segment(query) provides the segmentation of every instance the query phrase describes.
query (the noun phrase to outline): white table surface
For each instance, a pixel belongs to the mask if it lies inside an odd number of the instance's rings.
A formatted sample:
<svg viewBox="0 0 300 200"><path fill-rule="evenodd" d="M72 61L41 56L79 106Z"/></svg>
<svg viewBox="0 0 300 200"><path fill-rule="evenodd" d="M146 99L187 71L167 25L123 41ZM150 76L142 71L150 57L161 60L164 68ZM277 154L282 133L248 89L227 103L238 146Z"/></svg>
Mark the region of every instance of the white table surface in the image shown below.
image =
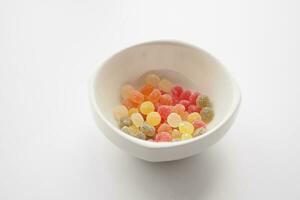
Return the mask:
<svg viewBox="0 0 300 200"><path fill-rule="evenodd" d="M96 0L50 1L17 1L1 0L0 5L0 200L37 200L44 199L55 200L144 199L211 199L233 200L248 199L300 199L300 131L299 127L300 101L300 5L298 0L206 1L127 1L123 0L103 1ZM220 59L231 71L241 87L243 100L240 112L235 124L225 137L218 143L199 155L185 160L165 163L149 163L134 158L121 151L107 140L96 127L90 113L87 95L87 83L90 72L94 65L120 49L136 43L159 39L173 39L182 40L202 47Z"/></svg>

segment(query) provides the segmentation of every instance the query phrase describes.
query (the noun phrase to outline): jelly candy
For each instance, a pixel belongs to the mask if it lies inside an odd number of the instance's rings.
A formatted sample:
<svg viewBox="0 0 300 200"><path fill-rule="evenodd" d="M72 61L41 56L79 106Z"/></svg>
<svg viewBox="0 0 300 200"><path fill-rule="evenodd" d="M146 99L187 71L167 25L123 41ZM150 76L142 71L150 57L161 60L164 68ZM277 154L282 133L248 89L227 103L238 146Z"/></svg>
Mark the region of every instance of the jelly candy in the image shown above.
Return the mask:
<svg viewBox="0 0 300 200"><path fill-rule="evenodd" d="M189 100L189 99L192 94L191 90L186 90L182 92L180 96L179 95L180 100Z"/></svg>
<svg viewBox="0 0 300 200"><path fill-rule="evenodd" d="M170 81L166 79L163 79L159 82L158 87L158 88L167 93L171 93L170 92L173 86L171 82Z"/></svg>
<svg viewBox="0 0 300 200"><path fill-rule="evenodd" d="M128 134L130 134L130 128L127 126L123 126L121 129L122 131Z"/></svg>
<svg viewBox="0 0 300 200"><path fill-rule="evenodd" d="M175 113L171 113L167 118L167 122L171 127L175 128L179 126L179 125L182 121L182 120L179 114Z"/></svg>
<svg viewBox="0 0 300 200"><path fill-rule="evenodd" d="M141 87L140 91L144 96L148 96L153 90L154 89L153 85L149 84L145 84L145 85Z"/></svg>
<svg viewBox="0 0 300 200"><path fill-rule="evenodd" d="M167 118L171 112L171 108L170 106L162 105L163 106L159 106L157 110L161 117L164 122L165 120L166 122Z"/></svg>
<svg viewBox="0 0 300 200"><path fill-rule="evenodd" d="M180 115L185 111L185 109L184 105L180 104L176 104L176 105L172 107L172 112L174 112Z"/></svg>
<svg viewBox="0 0 300 200"><path fill-rule="evenodd" d="M129 132L128 134L129 134L135 137L138 133L139 131L139 129L133 125L132 125L128 128Z"/></svg>
<svg viewBox="0 0 300 200"><path fill-rule="evenodd" d="M181 136L181 132L180 134L179 130L175 129L173 129L171 133L173 139L176 138L180 138Z"/></svg>
<svg viewBox="0 0 300 200"><path fill-rule="evenodd" d="M133 113L131 116L132 123L137 127L139 127L144 123L144 119L142 115L139 113Z"/></svg>
<svg viewBox="0 0 300 200"><path fill-rule="evenodd" d="M196 119L198 120L194 120L192 123L195 128L195 129L205 127L206 125L202 120Z"/></svg>
<svg viewBox="0 0 300 200"><path fill-rule="evenodd" d="M197 97L201 94L199 92L196 92L192 93L192 94L189 98L190 103L194 105L196 105L196 101Z"/></svg>
<svg viewBox="0 0 300 200"><path fill-rule="evenodd" d="M204 127L200 127L202 128L198 128L194 131L193 136L194 137L198 137L196 136L202 135L206 132L206 128Z"/></svg>
<svg viewBox="0 0 300 200"><path fill-rule="evenodd" d="M162 105L172 105L173 101L171 95L167 94L164 94L160 96L159 103Z"/></svg>
<svg viewBox="0 0 300 200"><path fill-rule="evenodd" d="M190 106L189 104L187 111L191 113L194 112L200 112L201 110L198 106L191 104Z"/></svg>
<svg viewBox="0 0 300 200"><path fill-rule="evenodd" d="M139 107L141 113L147 115L149 113L154 111L155 109L154 104L150 101L146 101L144 102L140 105L140 109Z"/></svg>
<svg viewBox="0 0 300 200"><path fill-rule="evenodd" d="M210 106L210 101L208 97L209 96L203 95L199 95L196 100L196 105L200 108L206 107Z"/></svg>
<svg viewBox="0 0 300 200"><path fill-rule="evenodd" d="M144 100L144 95L140 92L136 90L135 89L132 93L131 97L130 98L131 101L137 104L139 104L143 102Z"/></svg>
<svg viewBox="0 0 300 200"><path fill-rule="evenodd" d="M168 132L161 132L157 134L156 133L155 140L158 142L167 142L172 141L172 138L170 133Z"/></svg>
<svg viewBox="0 0 300 200"><path fill-rule="evenodd" d="M122 102L122 104L128 108L129 109L133 108L138 106L139 105L133 102L129 99L124 99Z"/></svg>
<svg viewBox="0 0 300 200"><path fill-rule="evenodd" d="M212 120L214 116L214 112L212 108L208 107L204 107L204 109L203 107L200 113L202 120L203 121L207 124L208 123Z"/></svg>
<svg viewBox="0 0 300 200"><path fill-rule="evenodd" d="M159 113L157 112L152 112L148 114L146 118L147 123L153 126L154 126L158 125L161 121L161 117Z"/></svg>
<svg viewBox="0 0 300 200"><path fill-rule="evenodd" d="M160 90L156 89L154 89L149 95L147 98L148 100L154 103L160 102L159 101L161 94Z"/></svg>
<svg viewBox="0 0 300 200"><path fill-rule="evenodd" d="M131 127L132 123L131 119L127 116L120 118L120 121L119 125L121 128L125 126L129 127L130 125Z"/></svg>
<svg viewBox="0 0 300 200"><path fill-rule="evenodd" d="M145 79L145 81L147 84L151 84L152 85L155 87L157 86L160 81L160 77L158 75L154 74L148 74Z"/></svg>
<svg viewBox="0 0 300 200"><path fill-rule="evenodd" d="M187 120L187 118L189 114L187 111L184 112L179 115L181 116L182 120Z"/></svg>
<svg viewBox="0 0 300 200"><path fill-rule="evenodd" d="M136 135L135 137L143 140L146 140L146 135L142 132L139 131Z"/></svg>
<svg viewBox="0 0 300 200"><path fill-rule="evenodd" d="M190 113L187 117L187 121L191 123L196 120L201 120L201 115L197 112L192 112L194 113Z"/></svg>
<svg viewBox="0 0 300 200"><path fill-rule="evenodd" d="M123 99L127 99L131 97L132 93L134 90L133 86L129 85L130 84L126 84L122 86L121 89L121 96Z"/></svg>
<svg viewBox="0 0 300 200"><path fill-rule="evenodd" d="M157 130L157 133L163 132L167 132L171 133L172 132L172 128L169 124L165 123L164 123L160 125Z"/></svg>
<svg viewBox="0 0 300 200"><path fill-rule="evenodd" d="M138 113L139 112L138 108L132 108L128 110L128 115L130 116L134 113Z"/></svg>
<svg viewBox="0 0 300 200"><path fill-rule="evenodd" d="M185 108L187 111L189 104L190 106L190 102L187 100L181 100L180 99L179 104L182 104Z"/></svg>
<svg viewBox="0 0 300 200"><path fill-rule="evenodd" d="M179 97L183 91L183 88L181 86L177 85L175 86L171 89L171 92L172 96L177 97Z"/></svg>
<svg viewBox="0 0 300 200"><path fill-rule="evenodd" d="M152 126L146 123L143 123L140 127L140 131L145 134L145 135L149 137L153 137L155 134L155 128Z"/></svg>
<svg viewBox="0 0 300 200"><path fill-rule="evenodd" d="M192 134L194 131L194 127L190 122L184 121L180 123L179 126L179 130L183 135L183 133Z"/></svg>
<svg viewBox="0 0 300 200"><path fill-rule="evenodd" d="M120 106L116 106L113 111L114 117L118 120L119 120L123 117L128 116L128 109L123 105L118 105Z"/></svg>
<svg viewBox="0 0 300 200"><path fill-rule="evenodd" d="M185 140L193 138L192 137L192 135L187 133L183 133L181 136L181 140Z"/></svg>

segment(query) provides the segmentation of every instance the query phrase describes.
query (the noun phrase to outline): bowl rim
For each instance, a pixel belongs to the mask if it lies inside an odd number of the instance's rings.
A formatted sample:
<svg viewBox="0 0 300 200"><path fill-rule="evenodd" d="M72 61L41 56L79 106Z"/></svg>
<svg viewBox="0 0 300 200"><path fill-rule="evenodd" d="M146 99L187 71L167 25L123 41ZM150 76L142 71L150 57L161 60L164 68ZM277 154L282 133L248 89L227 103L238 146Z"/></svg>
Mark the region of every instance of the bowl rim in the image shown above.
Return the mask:
<svg viewBox="0 0 300 200"><path fill-rule="evenodd" d="M88 88L90 104L91 104L93 110L100 118L106 125L112 129L113 134L118 134L125 139L137 145L143 146L149 148L167 148L176 147L193 143L208 137L219 129L228 122L238 109L240 105L241 101L241 92L239 87L237 83L228 70L219 60L212 55L206 51L194 45L184 42L176 40L156 40L140 43L124 48L113 54L108 58L96 64L96 65L92 71L90 76ZM166 45L170 45L181 46L193 49L207 55L214 60L222 68L229 78L232 84L233 88L233 101L229 110L223 119L215 126L210 129L204 134L197 137L182 141L174 142L152 142L144 140L139 139L126 134L109 121L102 113L98 106L96 102L95 93L95 87L94 87L97 75L100 73L106 63L113 58L119 54L127 50L140 46L151 45L155 44Z"/></svg>

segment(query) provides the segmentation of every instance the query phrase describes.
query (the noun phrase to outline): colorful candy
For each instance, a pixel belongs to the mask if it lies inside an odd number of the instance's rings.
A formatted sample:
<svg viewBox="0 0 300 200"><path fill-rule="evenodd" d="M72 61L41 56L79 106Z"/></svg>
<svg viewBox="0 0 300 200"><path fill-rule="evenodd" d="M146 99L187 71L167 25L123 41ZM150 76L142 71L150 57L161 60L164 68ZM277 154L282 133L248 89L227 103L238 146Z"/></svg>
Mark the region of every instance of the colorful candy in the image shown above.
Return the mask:
<svg viewBox="0 0 300 200"><path fill-rule="evenodd" d="M182 121L182 120L179 114L175 113L171 113L167 118L167 122L171 127L175 128L179 126L179 125Z"/></svg>
<svg viewBox="0 0 300 200"><path fill-rule="evenodd" d="M136 90L134 90L133 92L132 90L132 95L130 96L130 100L134 103L139 104L143 102L144 100L144 95L140 92Z"/></svg>
<svg viewBox="0 0 300 200"><path fill-rule="evenodd" d="M201 120L201 115L197 112L194 112L190 113L187 117L187 121L191 123L192 123L196 120Z"/></svg>
<svg viewBox="0 0 300 200"><path fill-rule="evenodd" d="M214 116L214 112L212 108L208 107L204 107L204 109L203 107L200 113L202 119L205 123L209 123L213 118Z"/></svg>
<svg viewBox="0 0 300 200"><path fill-rule="evenodd" d="M146 101L144 102L140 105L140 109L139 107L141 113L145 115L147 115L149 113L154 111L155 109L154 104L150 101Z"/></svg>
<svg viewBox="0 0 300 200"><path fill-rule="evenodd" d="M171 82L170 81L166 79L162 79L158 84L158 88L164 92L169 93L170 93L171 90L173 86Z"/></svg>
<svg viewBox="0 0 300 200"><path fill-rule="evenodd" d="M154 126L158 125L161 121L161 117L159 113L157 112L152 112L148 114L146 118L147 123L153 126Z"/></svg>
<svg viewBox="0 0 300 200"><path fill-rule="evenodd" d="M127 99L131 97L132 93L134 90L133 86L129 85L130 84L125 84L125 85L121 87L121 96L123 99Z"/></svg>
<svg viewBox="0 0 300 200"><path fill-rule="evenodd" d="M137 127L139 127L144 123L144 119L142 115L139 113L133 113L131 116L132 123Z"/></svg>
<svg viewBox="0 0 300 200"><path fill-rule="evenodd" d="M197 97L196 101L196 105L200 108L201 108L205 107L210 106L210 101L208 97L209 96L203 95L201 95Z"/></svg>
<svg viewBox="0 0 300 200"><path fill-rule="evenodd" d="M172 128L169 124L165 123L164 123L160 125L157 130L157 133L163 132L167 132L171 133L172 132Z"/></svg>
<svg viewBox="0 0 300 200"><path fill-rule="evenodd" d="M146 123L143 123L140 127L140 131L145 134L145 135L149 137L153 137L155 134L155 128L152 126Z"/></svg>

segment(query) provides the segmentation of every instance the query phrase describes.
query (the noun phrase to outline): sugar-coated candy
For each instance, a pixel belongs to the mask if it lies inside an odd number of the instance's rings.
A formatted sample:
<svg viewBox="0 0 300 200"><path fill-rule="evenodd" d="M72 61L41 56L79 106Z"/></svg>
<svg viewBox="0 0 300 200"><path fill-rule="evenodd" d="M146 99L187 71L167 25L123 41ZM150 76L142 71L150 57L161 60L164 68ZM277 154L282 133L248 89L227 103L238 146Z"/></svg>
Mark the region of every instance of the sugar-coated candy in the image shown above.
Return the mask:
<svg viewBox="0 0 300 200"><path fill-rule="evenodd" d="M132 123L137 127L139 127L144 123L144 119L142 115L139 113L133 113L131 116Z"/></svg>
<svg viewBox="0 0 300 200"><path fill-rule="evenodd" d="M125 126L121 127L121 130L126 133L129 134L130 134L130 128L128 126Z"/></svg>
<svg viewBox="0 0 300 200"><path fill-rule="evenodd" d="M121 96L123 99L127 99L131 97L132 93L134 90L133 86L130 85L130 84L126 84L122 86L121 89Z"/></svg>
<svg viewBox="0 0 300 200"><path fill-rule="evenodd" d="M137 138L144 140L146 140L146 136L143 132L139 131L136 135Z"/></svg>
<svg viewBox="0 0 300 200"><path fill-rule="evenodd" d="M170 106L162 105L160 106L159 106L157 110L161 117L164 122L165 120L166 122L167 118L171 112L171 108Z"/></svg>
<svg viewBox="0 0 300 200"><path fill-rule="evenodd" d="M163 79L159 82L158 87L158 88L167 93L171 93L170 92L173 86L171 82L170 81L166 79Z"/></svg>
<svg viewBox="0 0 300 200"><path fill-rule="evenodd" d="M192 138L193 136L191 134L187 133L183 133L181 136L181 140L187 140Z"/></svg>
<svg viewBox="0 0 300 200"><path fill-rule="evenodd" d="M154 87L154 86L150 84L146 84L142 86L140 90L141 93L145 96L147 96L153 91Z"/></svg>
<svg viewBox="0 0 300 200"><path fill-rule="evenodd" d="M129 99L123 99L122 104L128 108L126 109L130 109L138 106L139 105L133 102Z"/></svg>
<svg viewBox="0 0 300 200"><path fill-rule="evenodd" d="M172 132L172 128L169 124L165 123L164 123L160 125L157 130L157 133L163 132L167 132L171 133Z"/></svg>
<svg viewBox="0 0 300 200"><path fill-rule="evenodd" d="M148 114L146 118L146 122L151 125L154 126L158 125L161 121L161 117L159 113L157 112L152 112Z"/></svg>
<svg viewBox="0 0 300 200"><path fill-rule="evenodd" d="M144 100L144 95L140 92L136 90L135 89L132 93L131 97L130 98L131 101L137 104L139 104L143 102Z"/></svg>
<svg viewBox="0 0 300 200"><path fill-rule="evenodd" d="M179 130L182 134L186 133L188 134L192 134L194 131L194 127L191 123L186 121L182 121L179 125Z"/></svg>
<svg viewBox="0 0 300 200"><path fill-rule="evenodd" d="M186 121L189 114L190 113L186 111L180 114L180 115L183 121L184 119Z"/></svg>
<svg viewBox="0 0 300 200"><path fill-rule="evenodd" d="M185 108L187 111L189 104L190 106L190 102L187 100L181 100L180 99L179 104L182 104Z"/></svg>
<svg viewBox="0 0 300 200"><path fill-rule="evenodd" d="M128 116L128 109L123 105L118 105L120 106L116 106L113 111L114 117L118 120L119 120L123 117Z"/></svg>
<svg viewBox="0 0 300 200"><path fill-rule="evenodd" d="M194 92L194 94L193 92L189 98L190 103L194 105L196 105L196 101L197 97L201 94L198 92Z"/></svg>
<svg viewBox="0 0 300 200"><path fill-rule="evenodd" d="M167 122L171 127L175 128L179 126L179 125L182 121L182 120L179 114L175 113L171 113L167 118Z"/></svg>
<svg viewBox="0 0 300 200"><path fill-rule="evenodd" d="M145 82L148 84L150 84L156 87L160 81L160 77L158 75L151 73L153 74L150 74L146 75Z"/></svg>
<svg viewBox="0 0 300 200"><path fill-rule="evenodd" d="M191 113L192 112L200 112L201 110L198 106L191 104L190 106L189 104L187 111Z"/></svg>
<svg viewBox="0 0 300 200"><path fill-rule="evenodd" d="M137 108L133 107L135 108L130 108L128 111L128 115L130 116L134 113L138 113L139 112L138 108Z"/></svg>
<svg viewBox="0 0 300 200"><path fill-rule="evenodd" d="M181 134L179 130L175 129L173 129L171 133L173 139L174 138L180 138L181 136Z"/></svg>
<svg viewBox="0 0 300 200"><path fill-rule="evenodd" d="M159 103L162 105L172 105L173 101L171 95L167 94L164 94L160 96Z"/></svg>
<svg viewBox="0 0 300 200"><path fill-rule="evenodd" d="M196 105L200 108L211 106L209 105L211 104L209 99L208 96L204 95L199 95L196 100Z"/></svg>
<svg viewBox="0 0 300 200"><path fill-rule="evenodd" d="M178 104L179 100L180 101L179 97L172 95L171 94L172 100L172 105L174 105Z"/></svg>
<svg viewBox="0 0 300 200"><path fill-rule="evenodd" d="M155 109L154 104L150 101L145 101L141 104L139 109L142 114L147 115L149 113L154 111Z"/></svg>
<svg viewBox="0 0 300 200"><path fill-rule="evenodd" d="M179 97L183 91L183 88L181 86L177 85L175 85L171 90L171 92L172 96L177 97Z"/></svg>
<svg viewBox="0 0 300 200"><path fill-rule="evenodd" d="M156 133L155 140L158 142L167 142L172 141L172 138L170 133L168 132L161 132L157 134Z"/></svg>
<svg viewBox="0 0 300 200"><path fill-rule="evenodd" d="M195 129L205 127L206 125L202 120L196 119L198 120L194 120L192 123L195 128Z"/></svg>
<svg viewBox="0 0 300 200"><path fill-rule="evenodd" d="M132 125L132 121L131 120L128 116L125 116L121 118L120 119L119 125L122 129L122 127L127 126L128 127Z"/></svg>
<svg viewBox="0 0 300 200"><path fill-rule="evenodd" d="M149 95L147 98L148 100L154 103L158 103L160 98L161 94L160 90L156 89L154 89Z"/></svg>
<svg viewBox="0 0 300 200"><path fill-rule="evenodd" d="M140 127L140 131L145 134L145 135L149 137L153 137L155 134L155 128L152 126L146 123L143 123Z"/></svg>
<svg viewBox="0 0 300 200"><path fill-rule="evenodd" d="M194 113L190 113L187 117L187 121L191 123L196 120L201 120L201 115L197 112L192 112Z"/></svg>
<svg viewBox="0 0 300 200"><path fill-rule="evenodd" d="M200 113L202 120L203 121L207 124L208 123L212 120L214 116L214 112L212 108L210 107L206 107L202 108L202 109Z"/></svg>
<svg viewBox="0 0 300 200"><path fill-rule="evenodd" d="M182 100L189 100L189 99L192 94L191 90L184 90L179 97L181 101Z"/></svg>
<svg viewBox="0 0 300 200"><path fill-rule="evenodd" d="M200 127L202 128L198 128L194 131L193 136L194 137L198 137L196 136L202 135L206 132L206 128L204 127Z"/></svg>
<svg viewBox="0 0 300 200"><path fill-rule="evenodd" d="M132 125L129 127L129 134L133 136L136 136L138 134L139 130L136 126Z"/></svg>
<svg viewBox="0 0 300 200"><path fill-rule="evenodd" d="M172 107L172 112L174 112L180 115L185 111L185 106L181 104L176 104L176 105Z"/></svg>

